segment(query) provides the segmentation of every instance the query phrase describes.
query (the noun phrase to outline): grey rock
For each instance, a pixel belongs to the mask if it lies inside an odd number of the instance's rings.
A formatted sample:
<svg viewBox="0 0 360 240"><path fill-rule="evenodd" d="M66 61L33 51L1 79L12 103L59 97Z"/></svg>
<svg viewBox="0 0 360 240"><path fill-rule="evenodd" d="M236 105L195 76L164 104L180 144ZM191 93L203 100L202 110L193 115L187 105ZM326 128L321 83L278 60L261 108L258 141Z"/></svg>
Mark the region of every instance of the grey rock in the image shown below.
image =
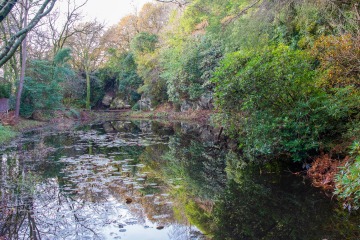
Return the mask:
<svg viewBox="0 0 360 240"><path fill-rule="evenodd" d="M144 98L143 98L140 100L138 102L140 109L140 110L145 111L151 110L151 99L146 97Z"/></svg>
<svg viewBox="0 0 360 240"><path fill-rule="evenodd" d="M118 97L117 97L115 98L114 98L110 105L110 109L124 109L127 104L124 103L126 102L122 101L124 100Z"/></svg>
<svg viewBox="0 0 360 240"><path fill-rule="evenodd" d="M202 95L196 104L196 110L209 110L213 109L213 97L211 93L207 93L203 95Z"/></svg>
<svg viewBox="0 0 360 240"><path fill-rule="evenodd" d="M181 108L180 106L181 112L185 112L190 110L193 109L193 103L190 102L186 100L184 100L181 104Z"/></svg>
<svg viewBox="0 0 360 240"><path fill-rule="evenodd" d="M102 102L103 105L106 106L110 106L113 99L114 98L112 94L110 93L106 93L106 94L103 99Z"/></svg>

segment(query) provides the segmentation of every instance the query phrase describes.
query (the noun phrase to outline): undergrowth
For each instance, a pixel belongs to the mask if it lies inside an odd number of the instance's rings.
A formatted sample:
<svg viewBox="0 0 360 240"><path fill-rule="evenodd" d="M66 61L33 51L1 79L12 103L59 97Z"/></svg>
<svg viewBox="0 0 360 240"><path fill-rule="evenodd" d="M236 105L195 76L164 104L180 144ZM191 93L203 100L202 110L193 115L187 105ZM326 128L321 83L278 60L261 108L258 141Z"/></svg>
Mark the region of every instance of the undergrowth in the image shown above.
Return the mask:
<svg viewBox="0 0 360 240"><path fill-rule="evenodd" d="M9 127L6 127L2 125L0 125L0 144L4 142L8 141L12 138L16 136L16 132L12 131Z"/></svg>
<svg viewBox="0 0 360 240"><path fill-rule="evenodd" d="M351 147L350 155L352 159L344 165L346 166L340 168L340 170L336 177L335 182L335 193L338 197L338 198L344 202L343 206L349 210L356 210L360 208L360 177L359 179L360 173L360 141L355 141Z"/></svg>

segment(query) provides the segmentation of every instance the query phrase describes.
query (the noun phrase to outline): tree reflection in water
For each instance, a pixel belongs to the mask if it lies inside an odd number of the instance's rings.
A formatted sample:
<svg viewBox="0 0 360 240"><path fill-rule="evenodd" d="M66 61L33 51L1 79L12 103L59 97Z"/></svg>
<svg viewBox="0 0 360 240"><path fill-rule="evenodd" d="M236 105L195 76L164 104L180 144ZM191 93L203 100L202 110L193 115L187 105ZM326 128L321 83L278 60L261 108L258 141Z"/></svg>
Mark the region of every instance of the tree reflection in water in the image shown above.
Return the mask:
<svg viewBox="0 0 360 240"><path fill-rule="evenodd" d="M151 179L151 174L146 172L146 166L139 161L139 156L144 152L145 148L161 148L166 149L167 137L155 135L149 129L149 123L139 125L143 130L136 125L127 122L123 123L113 122L111 134L98 127L83 129L62 134L57 136L53 133L44 134L19 141L20 148L10 147L4 150L1 168L1 176L2 180L1 195L0 237L15 239L21 238L42 239L116 239L126 234L132 239L139 239L137 234L149 235L157 239L173 238L175 232L176 238L189 239L191 234L200 233L194 227L187 224L177 223L173 216L171 196L167 193L168 187L162 181L156 178ZM131 204L127 205L124 200L131 198Z"/></svg>
<svg viewBox="0 0 360 240"><path fill-rule="evenodd" d="M86 126L76 130L62 133L48 131L28 136L2 150L0 204L0 238L20 239L141 239L145 236L151 239L333 239L359 239L359 218L341 211L317 190L303 183L301 179L285 173L280 165L275 163L259 166L249 164L237 155L218 145L218 132L210 127L184 123L169 123L165 125L155 122L142 121L137 123L125 122L108 122L102 125Z"/></svg>
<svg viewBox="0 0 360 240"><path fill-rule="evenodd" d="M93 217L101 215L106 216L106 212L109 210L106 206L92 205L88 205L83 201L64 194L59 188L59 184L56 178L41 179L38 175L29 171L23 166L19 166L19 159L17 155L9 156L4 153L1 168L2 172L1 211L1 221L0 236L5 236L10 239L68 239L82 239L91 237L93 239L99 235L96 232L97 227L102 225L106 218L97 219ZM16 168L22 171L12 171L11 167L14 161Z"/></svg>
<svg viewBox="0 0 360 240"><path fill-rule="evenodd" d="M336 206L317 189L313 188L298 178L288 173L284 173L283 168L273 163L260 166L246 163L240 158L234 154L228 153L227 166L228 183L223 195L219 198L214 211L214 217L216 224L215 239L320 239L358 239L360 235L359 222L359 218L346 213L342 214L335 213Z"/></svg>

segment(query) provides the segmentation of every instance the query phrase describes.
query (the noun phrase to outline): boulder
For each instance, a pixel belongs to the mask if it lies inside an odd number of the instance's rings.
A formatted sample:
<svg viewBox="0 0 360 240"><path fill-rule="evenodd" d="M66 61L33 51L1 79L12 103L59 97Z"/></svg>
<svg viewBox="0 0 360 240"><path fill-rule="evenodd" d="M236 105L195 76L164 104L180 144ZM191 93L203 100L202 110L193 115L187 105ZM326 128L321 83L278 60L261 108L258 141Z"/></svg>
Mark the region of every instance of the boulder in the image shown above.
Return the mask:
<svg viewBox="0 0 360 240"><path fill-rule="evenodd" d="M149 121L140 121L140 123L139 127L143 133L151 133L152 131L152 123Z"/></svg>
<svg viewBox="0 0 360 240"><path fill-rule="evenodd" d="M193 104L190 102L186 100L184 100L181 104L181 108L180 106L181 112L185 112L190 110L193 109Z"/></svg>
<svg viewBox="0 0 360 240"><path fill-rule="evenodd" d="M114 98L112 94L110 93L106 93L106 94L103 99L102 102L103 105L108 107L109 106L110 106L113 99Z"/></svg>
<svg viewBox="0 0 360 240"><path fill-rule="evenodd" d="M196 104L196 110L209 110L213 109L213 98L211 93L207 93L207 94L202 95Z"/></svg>
<svg viewBox="0 0 360 240"><path fill-rule="evenodd" d="M111 103L110 105L110 109L124 109L127 104L124 101L124 100L118 97L115 97Z"/></svg>
<svg viewBox="0 0 360 240"><path fill-rule="evenodd" d="M103 127L106 133L111 133L116 132L116 131L110 122L107 122L103 124Z"/></svg>
<svg viewBox="0 0 360 240"><path fill-rule="evenodd" d="M211 93L205 93L196 101L197 100L192 101L188 100L182 100L180 108L181 112L185 112L191 110L209 110L213 109L213 98Z"/></svg>
<svg viewBox="0 0 360 240"><path fill-rule="evenodd" d="M151 110L151 99L149 98L142 98L142 99L138 101L138 103L140 110L145 111Z"/></svg>

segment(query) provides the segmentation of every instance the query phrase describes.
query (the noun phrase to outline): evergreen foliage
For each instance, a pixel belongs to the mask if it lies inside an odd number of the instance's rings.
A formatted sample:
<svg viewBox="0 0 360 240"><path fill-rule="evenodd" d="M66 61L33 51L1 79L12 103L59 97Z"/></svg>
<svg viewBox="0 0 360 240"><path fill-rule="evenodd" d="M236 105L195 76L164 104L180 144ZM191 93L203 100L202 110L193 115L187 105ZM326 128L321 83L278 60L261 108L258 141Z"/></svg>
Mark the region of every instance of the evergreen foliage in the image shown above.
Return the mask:
<svg viewBox="0 0 360 240"><path fill-rule="evenodd" d="M11 83L6 83L0 82L0 98L10 98L11 92Z"/></svg>
<svg viewBox="0 0 360 240"><path fill-rule="evenodd" d="M74 73L66 63L66 62L70 55L70 52L67 48L59 51L52 61L42 60L32 60L26 74L25 86L24 87L24 92L22 96L21 115L29 117L37 110L50 111L58 109L62 107L63 91L61 84L68 77L73 75Z"/></svg>

